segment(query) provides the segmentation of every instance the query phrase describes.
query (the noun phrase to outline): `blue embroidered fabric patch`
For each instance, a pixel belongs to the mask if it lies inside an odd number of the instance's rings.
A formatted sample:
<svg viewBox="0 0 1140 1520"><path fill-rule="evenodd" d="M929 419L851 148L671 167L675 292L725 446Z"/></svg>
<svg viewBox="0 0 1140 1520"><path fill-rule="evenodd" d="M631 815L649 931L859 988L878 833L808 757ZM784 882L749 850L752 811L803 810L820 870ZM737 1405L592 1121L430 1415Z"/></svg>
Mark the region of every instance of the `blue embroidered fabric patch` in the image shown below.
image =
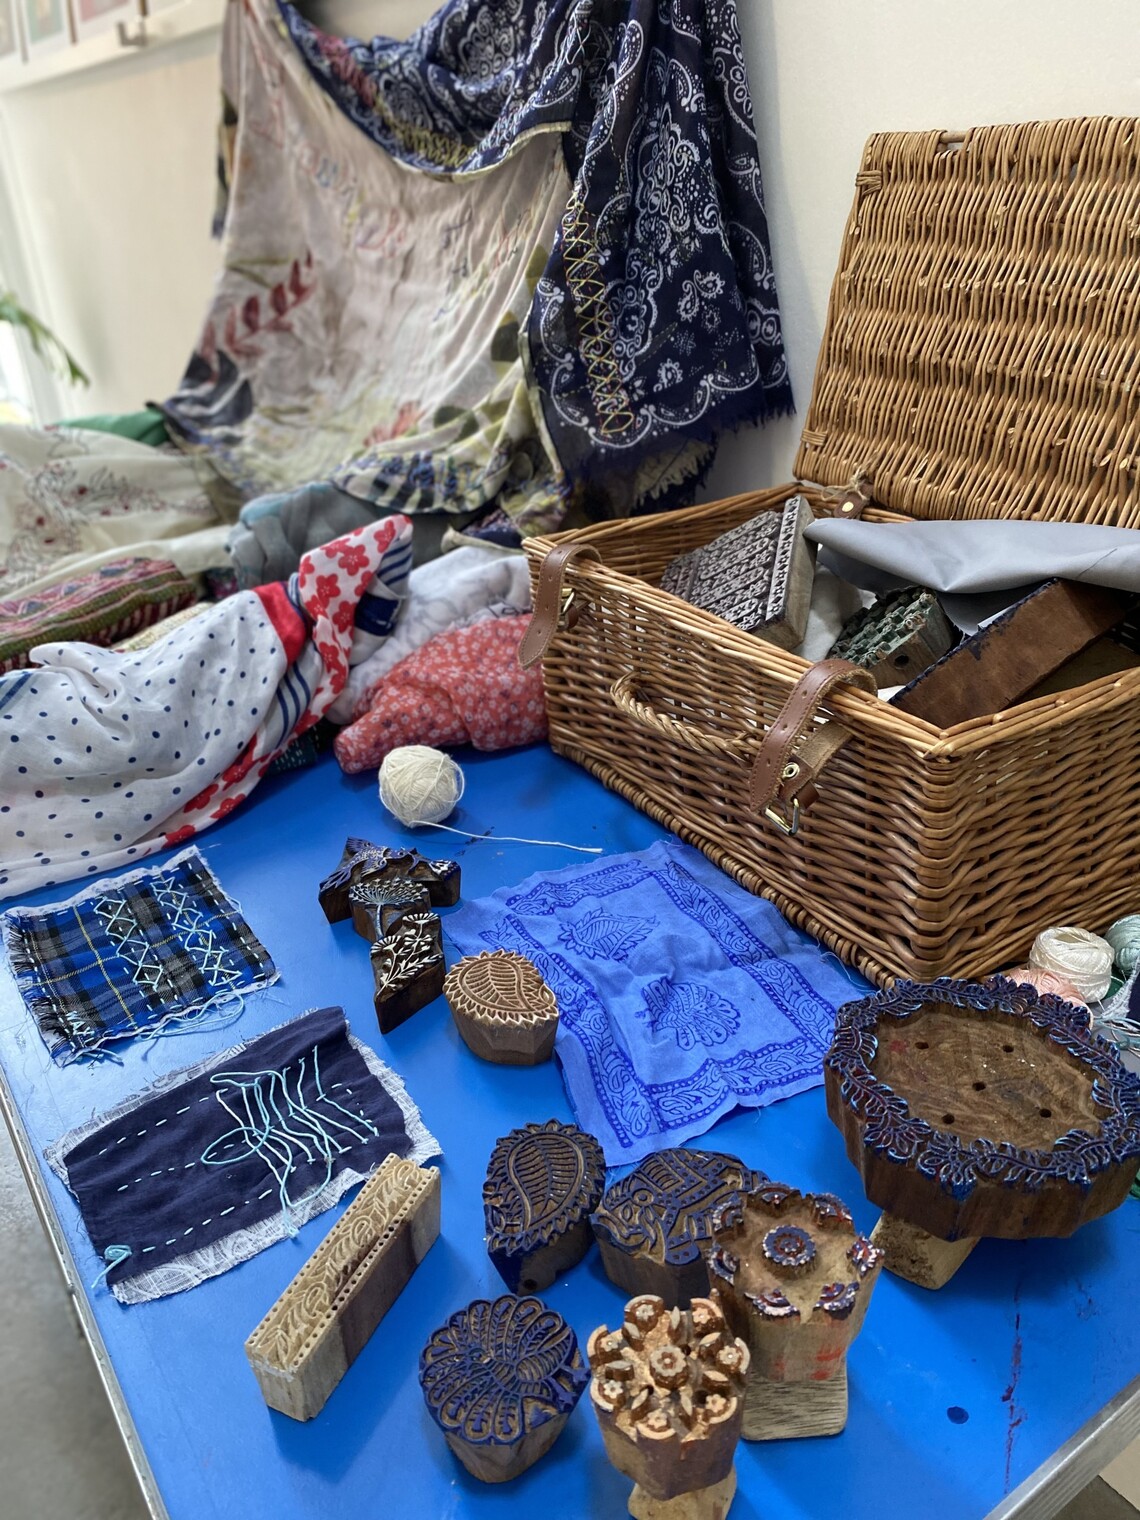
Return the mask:
<svg viewBox="0 0 1140 1520"><path fill-rule="evenodd" d="M45 908L11 910L2 916L5 943L21 995L54 1059L62 1063L103 1054L112 1042L154 1031L172 1020L200 1012L209 1004L266 986L278 978L273 961L234 903L223 891L196 848L191 847L160 868L148 868L93 884L77 897Z"/></svg>
<svg viewBox="0 0 1140 1520"><path fill-rule="evenodd" d="M788 924L773 905L744 891L696 851L671 838L646 851L531 877L520 885L460 908L447 922L447 934L464 955L502 946L532 959L557 997L561 1017L556 1048L569 1098L579 1124L599 1139L609 1166L623 1165L707 1131L723 1115L738 1106L759 1107L819 1084L837 1007L865 995L870 985Z"/></svg>

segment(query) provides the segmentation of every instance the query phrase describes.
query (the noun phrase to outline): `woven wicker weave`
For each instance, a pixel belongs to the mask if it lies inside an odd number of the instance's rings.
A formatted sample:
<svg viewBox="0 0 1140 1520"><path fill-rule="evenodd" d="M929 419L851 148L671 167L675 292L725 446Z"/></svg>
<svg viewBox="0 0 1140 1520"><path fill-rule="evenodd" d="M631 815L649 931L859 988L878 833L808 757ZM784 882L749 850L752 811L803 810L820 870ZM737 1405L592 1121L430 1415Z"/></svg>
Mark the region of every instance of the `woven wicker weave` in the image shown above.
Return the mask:
<svg viewBox="0 0 1140 1520"><path fill-rule="evenodd" d="M1061 920L1097 929L1138 904L1133 850L1140 831L1140 669L941 732L861 691L836 691L824 708L854 734L824 771L818 799L795 837L785 837L748 807L750 762L806 663L662 592L655 586L667 562L800 489L793 483L687 511L595 527L527 544L534 575L551 546L568 538L595 546L603 563L576 562L564 578L582 616L554 640L544 664L552 746L673 830L876 980L978 975L1023 958L1038 930ZM886 509L865 517L1001 515L1140 525L1140 279L1140 123L1096 120L977 130L954 142L937 133L875 136L867 146L846 234L799 469L836 487L864 472ZM825 493L807 491L817 515L831 509Z"/></svg>

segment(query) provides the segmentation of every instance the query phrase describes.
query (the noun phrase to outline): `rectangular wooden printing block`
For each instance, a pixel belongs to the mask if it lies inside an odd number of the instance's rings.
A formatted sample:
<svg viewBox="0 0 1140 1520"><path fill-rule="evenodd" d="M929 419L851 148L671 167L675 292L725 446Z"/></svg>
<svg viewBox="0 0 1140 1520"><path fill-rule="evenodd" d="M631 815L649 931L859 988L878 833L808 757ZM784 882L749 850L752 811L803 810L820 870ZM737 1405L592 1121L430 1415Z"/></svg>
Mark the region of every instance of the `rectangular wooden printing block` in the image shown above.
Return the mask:
<svg viewBox="0 0 1140 1520"><path fill-rule="evenodd" d="M421 1168L412 1162L389 1155L249 1337L244 1349L267 1405L299 1421L316 1417L440 1233L440 1174L437 1167Z"/></svg>
<svg viewBox="0 0 1140 1520"><path fill-rule="evenodd" d="M1019 701L1046 677L1126 617L1135 600L1122 592L1076 582L1053 580L1043 585L974 633L890 700L897 709L944 728L1001 711Z"/></svg>

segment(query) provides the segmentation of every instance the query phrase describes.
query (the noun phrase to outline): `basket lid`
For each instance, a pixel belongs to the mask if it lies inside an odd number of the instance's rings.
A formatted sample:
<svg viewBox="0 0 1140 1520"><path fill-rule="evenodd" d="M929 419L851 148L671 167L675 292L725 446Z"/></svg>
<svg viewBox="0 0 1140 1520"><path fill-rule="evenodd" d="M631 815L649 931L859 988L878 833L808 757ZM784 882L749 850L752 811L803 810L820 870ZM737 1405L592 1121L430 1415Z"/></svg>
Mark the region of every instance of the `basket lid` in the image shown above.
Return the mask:
<svg viewBox="0 0 1140 1520"><path fill-rule="evenodd" d="M1084 118L974 129L961 136L938 132L877 134L866 145L840 255L796 473L807 481L841 488L863 475L878 503L917 518L1007 517L1140 526L1140 120Z"/></svg>

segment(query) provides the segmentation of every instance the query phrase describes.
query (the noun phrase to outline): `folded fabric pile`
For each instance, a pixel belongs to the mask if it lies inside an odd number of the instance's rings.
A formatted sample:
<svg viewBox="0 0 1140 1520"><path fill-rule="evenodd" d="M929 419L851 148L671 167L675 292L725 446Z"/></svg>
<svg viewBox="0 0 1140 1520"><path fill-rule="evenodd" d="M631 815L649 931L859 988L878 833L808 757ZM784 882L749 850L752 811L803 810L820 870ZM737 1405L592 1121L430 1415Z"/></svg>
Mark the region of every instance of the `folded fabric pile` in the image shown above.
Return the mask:
<svg viewBox="0 0 1140 1520"><path fill-rule="evenodd" d="M581 1127L598 1138L610 1166L637 1161L651 1152L698 1136L736 1106L759 1107L822 1083L822 1058L831 1040L836 1008L872 988L785 921L774 906L739 887L695 850L669 838L648 850L532 876L521 884L460 907L447 921L448 936L462 955L503 948L531 959L557 998L560 1015L556 1049L571 1106Z"/></svg>
<svg viewBox="0 0 1140 1520"><path fill-rule="evenodd" d="M407 564L409 520L392 516L307 555L292 580L228 596L147 649L126 654L77 643L45 644L36 649L39 666L0 677L0 897L131 863L185 840L230 812L255 788L275 757L294 736L314 726L344 686L351 660L373 648L375 622L394 611L387 566ZM358 629L354 618L363 605L365 625Z"/></svg>
<svg viewBox="0 0 1140 1520"><path fill-rule="evenodd" d="M402 745L421 744L433 746L469 744L485 752L515 747L545 739L547 732L545 699L540 666L524 671L518 664L518 646L530 622L530 615L485 618L467 627L439 634L394 667L377 688L368 711L340 733L333 744L337 758L345 772L359 772L379 765L388 752Z"/></svg>
<svg viewBox="0 0 1140 1520"><path fill-rule="evenodd" d="M451 0L406 41L355 42L323 34L287 2L253 0L226 8L222 66L225 105L223 267L212 306L180 389L163 407L170 430L249 500L231 547L246 583L285 573L312 544L380 510L448 514L457 521L500 510L524 535L556 526L570 504L609 516L690 497L723 429L789 410L791 403L735 0L562 0L536 7L509 0Z"/></svg>
<svg viewBox="0 0 1140 1520"><path fill-rule="evenodd" d="M41 643L76 639L105 648L195 603L198 591L169 560L156 561L135 557L115 561L31 595L0 601L0 674L30 665L30 651Z"/></svg>

